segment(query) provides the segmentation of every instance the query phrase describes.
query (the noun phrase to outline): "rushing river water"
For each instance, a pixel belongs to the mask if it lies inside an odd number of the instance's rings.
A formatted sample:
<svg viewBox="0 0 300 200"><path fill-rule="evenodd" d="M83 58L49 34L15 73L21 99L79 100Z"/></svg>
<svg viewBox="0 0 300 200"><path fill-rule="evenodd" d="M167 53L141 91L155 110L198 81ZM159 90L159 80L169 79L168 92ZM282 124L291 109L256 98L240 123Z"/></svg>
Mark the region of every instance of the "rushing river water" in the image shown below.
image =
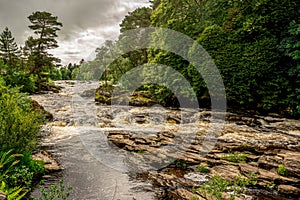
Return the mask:
<svg viewBox="0 0 300 200"><path fill-rule="evenodd" d="M94 98L94 91L99 83L91 82L71 82L59 81L55 84L62 87L59 93L50 93L32 96L33 99L37 101L48 111L54 115L54 122L45 126L44 129L49 129L50 133L43 141L43 145L47 147L51 154L58 158L64 169L61 178L65 180L66 185L73 186L70 199L133 199L133 197L139 199L154 199L154 194L145 190L149 185L131 179L129 174L135 172L130 169L134 168L134 164L127 163L122 160L122 152L108 142L105 133L106 128L102 128L98 117L97 112L101 113L101 106L95 105ZM102 107L108 109L107 105Z"/></svg>

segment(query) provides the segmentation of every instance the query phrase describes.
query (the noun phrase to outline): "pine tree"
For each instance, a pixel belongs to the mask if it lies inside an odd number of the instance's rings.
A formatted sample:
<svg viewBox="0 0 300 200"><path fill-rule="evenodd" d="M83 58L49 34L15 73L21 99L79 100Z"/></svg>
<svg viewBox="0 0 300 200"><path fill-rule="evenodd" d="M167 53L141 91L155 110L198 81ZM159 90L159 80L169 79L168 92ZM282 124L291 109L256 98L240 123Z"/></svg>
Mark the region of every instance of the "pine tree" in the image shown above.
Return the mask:
<svg viewBox="0 0 300 200"><path fill-rule="evenodd" d="M50 13L37 11L32 14L28 18L32 24L28 27L38 36L36 38L30 37L26 43L29 50L30 48L31 53L30 57L34 60L34 65L32 69L31 68L31 73L38 73L42 71L44 67L48 66L48 68L52 66L54 62L59 62L60 60L46 51L59 47L56 40L57 36L57 31L59 31L62 26L62 23L58 22L56 16L54 16Z"/></svg>
<svg viewBox="0 0 300 200"><path fill-rule="evenodd" d="M14 66L16 62L17 57L20 52L18 47L12 36L12 34L10 30L6 27L3 31L0 36L0 55L3 59L5 64L7 64L10 66Z"/></svg>

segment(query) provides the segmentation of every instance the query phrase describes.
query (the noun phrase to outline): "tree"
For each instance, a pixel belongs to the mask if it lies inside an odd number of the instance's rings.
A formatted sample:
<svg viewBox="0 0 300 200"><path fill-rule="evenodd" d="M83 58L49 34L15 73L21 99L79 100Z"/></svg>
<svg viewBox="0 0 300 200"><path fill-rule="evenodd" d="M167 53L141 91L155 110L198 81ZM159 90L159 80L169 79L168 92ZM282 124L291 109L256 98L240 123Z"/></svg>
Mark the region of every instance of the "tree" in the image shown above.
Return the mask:
<svg viewBox="0 0 300 200"><path fill-rule="evenodd" d="M3 31L0 36L0 55L3 59L5 64L7 64L11 67L13 67L14 64L15 66L15 63L17 56L19 53L19 49L14 39L10 30L6 27Z"/></svg>
<svg viewBox="0 0 300 200"><path fill-rule="evenodd" d="M290 82L288 101L286 103L290 105L294 115L300 115L300 39L300 23L295 21L291 21L290 24L288 32L287 37L282 40L280 46L281 51L283 51L285 56L287 56L287 57L284 61L289 67L288 76L289 74Z"/></svg>
<svg viewBox="0 0 300 200"><path fill-rule="evenodd" d="M37 36L36 38L31 37L27 40L26 44L28 49L30 49L30 57L34 60L34 65L31 70L31 73L38 73L42 71L44 67L49 66L53 66L55 62L59 62L60 60L52 55L53 54L48 53L48 50L53 49L58 47L57 40L56 41L57 35L57 31L59 31L62 26L62 23L57 21L57 17L52 15L51 13L38 11L31 14L28 18L32 24L28 28L32 29Z"/></svg>

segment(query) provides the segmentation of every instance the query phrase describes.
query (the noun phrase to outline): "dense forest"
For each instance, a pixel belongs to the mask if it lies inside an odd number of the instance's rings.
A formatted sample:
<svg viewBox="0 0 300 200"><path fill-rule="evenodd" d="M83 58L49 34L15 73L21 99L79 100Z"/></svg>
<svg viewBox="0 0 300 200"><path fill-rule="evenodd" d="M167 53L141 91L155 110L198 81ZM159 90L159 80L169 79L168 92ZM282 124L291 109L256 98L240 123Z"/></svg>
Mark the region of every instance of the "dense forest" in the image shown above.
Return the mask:
<svg viewBox="0 0 300 200"><path fill-rule="evenodd" d="M260 114L265 114L273 112L292 117L299 117L300 109L299 105L300 97L299 78L300 74L299 55L299 39L300 35L299 14L299 5L296 0L284 1L258 0L254 1L226 0L201 1L195 0L177 1L169 0L153 0L151 7L137 9L126 16L120 25L121 36L128 30L151 26L171 29L184 34L198 42L211 56L221 73L225 85L228 107L234 110L245 110ZM181 73L190 83L198 98L200 105L209 107L210 103L209 92L201 76L194 66L177 55L162 50L152 49L134 51L126 54L114 61L110 66L106 66L110 52L117 41L106 41L103 46L96 50L96 60L85 62L81 67L80 78L88 79L97 78L93 72L101 70L105 72L101 78L116 83L123 74L137 66L147 63L158 63L173 67L177 71ZM174 106L176 100L173 93L164 86L145 83L140 90L149 92L157 102L165 106Z"/></svg>

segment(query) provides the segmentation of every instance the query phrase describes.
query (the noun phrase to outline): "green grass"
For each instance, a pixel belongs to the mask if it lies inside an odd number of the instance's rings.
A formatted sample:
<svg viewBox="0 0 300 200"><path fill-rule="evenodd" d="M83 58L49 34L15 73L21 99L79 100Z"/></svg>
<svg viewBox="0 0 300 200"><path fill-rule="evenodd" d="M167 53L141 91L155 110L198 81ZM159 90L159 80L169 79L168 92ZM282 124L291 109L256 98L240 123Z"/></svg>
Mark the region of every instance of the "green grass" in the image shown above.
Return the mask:
<svg viewBox="0 0 300 200"><path fill-rule="evenodd" d="M197 171L201 172L202 173L209 173L210 169L209 171L209 168L206 167L201 165L200 163L197 167Z"/></svg>
<svg viewBox="0 0 300 200"><path fill-rule="evenodd" d="M235 199L233 198L238 195L245 192L247 186L254 185L258 184L257 183L257 177L255 174L249 173L247 178L242 178L241 175L237 176L235 180L233 181L228 181L224 179L223 179L219 176L214 176L210 181L203 184L198 190L200 194L206 198L211 197L212 197L218 200L222 200L222 193L227 192L233 191L233 194L231 194L231 199Z"/></svg>
<svg viewBox="0 0 300 200"><path fill-rule="evenodd" d="M277 172L279 175L287 177L289 174L288 173L288 169L287 171L286 167L282 164L278 166L277 171Z"/></svg>
<svg viewBox="0 0 300 200"><path fill-rule="evenodd" d="M226 155L221 158L222 160L226 160L230 162L237 163L242 163L246 162L247 155L242 153L234 152L230 151L229 150L228 155Z"/></svg>

